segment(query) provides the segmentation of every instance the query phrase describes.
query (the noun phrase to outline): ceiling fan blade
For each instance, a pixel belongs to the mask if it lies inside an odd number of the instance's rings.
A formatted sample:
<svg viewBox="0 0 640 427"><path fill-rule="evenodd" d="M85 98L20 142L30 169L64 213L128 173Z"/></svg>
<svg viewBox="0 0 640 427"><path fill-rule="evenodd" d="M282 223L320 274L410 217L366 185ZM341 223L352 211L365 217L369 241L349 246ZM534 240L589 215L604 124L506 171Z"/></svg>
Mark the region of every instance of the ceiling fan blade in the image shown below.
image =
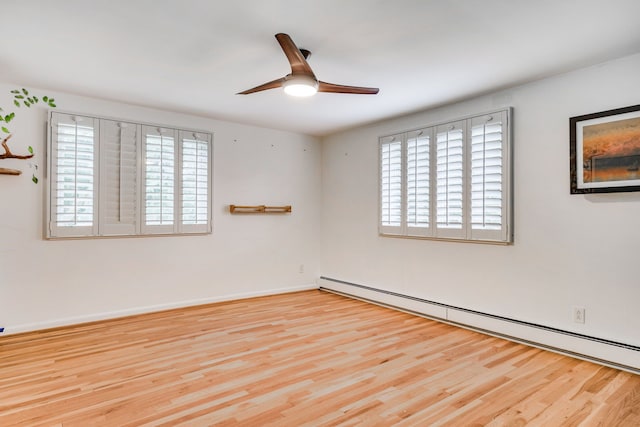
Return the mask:
<svg viewBox="0 0 640 427"><path fill-rule="evenodd" d="M242 94L244 95L253 93L266 90L277 88L282 86L282 84L285 80L285 78L283 77L263 84L247 90L237 93L238 94Z"/></svg>
<svg viewBox="0 0 640 427"><path fill-rule="evenodd" d="M377 88L362 87L341 85L335 84L319 81L318 92L340 93L353 94L371 94L369 95L377 94L380 90Z"/></svg>
<svg viewBox="0 0 640 427"><path fill-rule="evenodd" d="M286 86L285 89L294 88L299 85L304 86L313 87L313 92L309 93L315 93L316 85L318 92L353 94L377 94L380 90L376 88L341 85L319 81L313 72L306 59L311 52L299 49L293 41L290 36L284 33L278 33L275 36L290 64L291 68L291 73L286 76L247 90L237 93L244 95L280 87Z"/></svg>
<svg viewBox="0 0 640 427"><path fill-rule="evenodd" d="M275 36L286 56L291 66L292 74L303 74L308 75L316 79L312 70L301 51L295 44L289 35L282 33L275 34Z"/></svg>

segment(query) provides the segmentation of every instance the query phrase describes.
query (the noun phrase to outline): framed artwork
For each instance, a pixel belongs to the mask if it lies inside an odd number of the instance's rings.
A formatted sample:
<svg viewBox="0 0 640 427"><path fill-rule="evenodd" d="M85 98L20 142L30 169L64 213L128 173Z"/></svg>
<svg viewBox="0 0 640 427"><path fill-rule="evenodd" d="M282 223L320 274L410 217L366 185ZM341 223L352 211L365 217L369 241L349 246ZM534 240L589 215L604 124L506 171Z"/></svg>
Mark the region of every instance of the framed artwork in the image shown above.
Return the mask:
<svg viewBox="0 0 640 427"><path fill-rule="evenodd" d="M640 105L633 106L584 115L570 118L570 191L573 194L640 191Z"/></svg>

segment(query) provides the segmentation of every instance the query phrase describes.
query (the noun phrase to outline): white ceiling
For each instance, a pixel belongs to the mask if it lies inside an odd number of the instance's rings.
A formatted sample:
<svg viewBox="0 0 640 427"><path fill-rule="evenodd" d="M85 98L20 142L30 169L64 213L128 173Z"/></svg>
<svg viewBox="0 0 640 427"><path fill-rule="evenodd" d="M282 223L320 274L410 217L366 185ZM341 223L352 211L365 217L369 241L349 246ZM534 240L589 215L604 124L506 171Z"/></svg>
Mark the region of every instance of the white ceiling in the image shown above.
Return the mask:
<svg viewBox="0 0 640 427"><path fill-rule="evenodd" d="M4 0L2 6L0 77L1 81L112 100L320 136L361 124L455 101L581 67L640 52L640 0L225 0ZM379 95L320 94L306 99L289 98L279 89L243 96L234 94L291 72L287 61L274 36L278 32L288 33L299 47L313 51L309 63L320 80L341 84L380 87Z"/></svg>

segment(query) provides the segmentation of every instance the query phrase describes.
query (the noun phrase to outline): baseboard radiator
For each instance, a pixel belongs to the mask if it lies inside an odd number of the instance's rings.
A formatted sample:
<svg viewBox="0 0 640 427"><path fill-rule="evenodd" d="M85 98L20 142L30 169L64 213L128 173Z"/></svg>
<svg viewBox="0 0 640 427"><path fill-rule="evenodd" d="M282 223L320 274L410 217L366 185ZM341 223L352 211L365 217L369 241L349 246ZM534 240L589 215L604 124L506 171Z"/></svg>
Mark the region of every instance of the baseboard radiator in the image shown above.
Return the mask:
<svg viewBox="0 0 640 427"><path fill-rule="evenodd" d="M610 340L590 336L546 326L441 303L327 277L320 277L318 284L320 289L417 315L521 343L627 371L636 374L640 374L640 347Z"/></svg>

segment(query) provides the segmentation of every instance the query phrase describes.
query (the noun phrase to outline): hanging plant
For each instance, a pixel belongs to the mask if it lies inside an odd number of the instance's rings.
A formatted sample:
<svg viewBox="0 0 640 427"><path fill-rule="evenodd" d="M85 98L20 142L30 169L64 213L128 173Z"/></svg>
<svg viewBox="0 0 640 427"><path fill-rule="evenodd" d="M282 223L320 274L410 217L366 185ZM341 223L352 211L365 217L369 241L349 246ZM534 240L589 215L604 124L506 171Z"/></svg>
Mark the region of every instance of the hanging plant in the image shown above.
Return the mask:
<svg viewBox="0 0 640 427"><path fill-rule="evenodd" d="M29 154L23 155L19 155L13 154L8 145L8 141L12 136L11 132L8 127L10 122L12 122L16 115L14 111L6 114L0 107L0 127L3 133L7 134L3 139L1 145L5 151L4 154L0 154L0 159L31 159L34 155L34 151L32 146L27 147ZM37 104L41 101L52 108L56 108L55 100L44 95L42 99L29 93L27 89L22 88L10 91L13 96L13 103L18 109L23 105L29 108L33 105ZM4 174L19 175L23 172L19 170L13 169L0 168L0 173ZM37 165L33 164L29 165L35 169L32 177L32 181L37 184L39 179L36 175Z"/></svg>

